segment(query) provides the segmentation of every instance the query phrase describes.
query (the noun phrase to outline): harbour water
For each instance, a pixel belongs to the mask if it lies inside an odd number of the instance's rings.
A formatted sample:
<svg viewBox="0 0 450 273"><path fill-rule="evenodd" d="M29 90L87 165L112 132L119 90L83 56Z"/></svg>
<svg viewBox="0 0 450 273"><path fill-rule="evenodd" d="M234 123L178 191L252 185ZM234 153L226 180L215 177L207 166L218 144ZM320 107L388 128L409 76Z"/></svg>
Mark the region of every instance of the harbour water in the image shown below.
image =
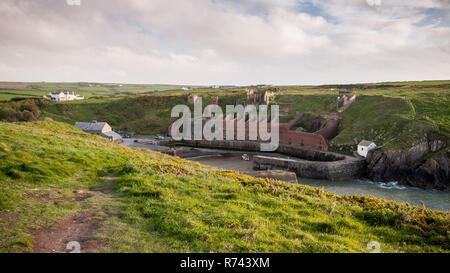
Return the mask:
<svg viewBox="0 0 450 273"><path fill-rule="evenodd" d="M299 183L315 187L324 188L326 191L341 195L360 195L380 197L389 200L393 200L401 202L406 202L413 205L421 206L422 201L428 209L443 210L450 211L450 193L433 190L425 190L413 187L399 185L395 182L384 183L365 180L357 180L335 181L319 180L299 178Z"/></svg>

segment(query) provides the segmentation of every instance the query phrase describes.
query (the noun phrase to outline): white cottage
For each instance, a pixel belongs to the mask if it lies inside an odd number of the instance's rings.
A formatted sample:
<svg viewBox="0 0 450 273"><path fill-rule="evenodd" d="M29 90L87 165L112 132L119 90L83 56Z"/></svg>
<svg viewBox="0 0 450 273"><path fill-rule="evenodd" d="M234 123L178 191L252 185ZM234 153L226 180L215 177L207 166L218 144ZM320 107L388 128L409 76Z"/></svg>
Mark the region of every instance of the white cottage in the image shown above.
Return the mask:
<svg viewBox="0 0 450 273"><path fill-rule="evenodd" d="M367 157L368 152L373 149L377 147L375 143L370 141L362 140L358 145L357 149L358 154L364 157Z"/></svg>

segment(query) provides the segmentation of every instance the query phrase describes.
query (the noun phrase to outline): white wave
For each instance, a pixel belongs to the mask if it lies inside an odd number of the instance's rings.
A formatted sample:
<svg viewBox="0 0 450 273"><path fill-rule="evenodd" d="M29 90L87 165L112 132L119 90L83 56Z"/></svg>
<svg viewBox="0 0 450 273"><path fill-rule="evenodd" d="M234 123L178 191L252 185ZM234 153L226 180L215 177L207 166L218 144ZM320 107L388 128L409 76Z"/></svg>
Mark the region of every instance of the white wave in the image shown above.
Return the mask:
<svg viewBox="0 0 450 273"><path fill-rule="evenodd" d="M382 182L378 183L378 186L384 189L393 189L404 190L407 188L404 186L400 186L397 181L391 181L393 182L388 182L384 183Z"/></svg>

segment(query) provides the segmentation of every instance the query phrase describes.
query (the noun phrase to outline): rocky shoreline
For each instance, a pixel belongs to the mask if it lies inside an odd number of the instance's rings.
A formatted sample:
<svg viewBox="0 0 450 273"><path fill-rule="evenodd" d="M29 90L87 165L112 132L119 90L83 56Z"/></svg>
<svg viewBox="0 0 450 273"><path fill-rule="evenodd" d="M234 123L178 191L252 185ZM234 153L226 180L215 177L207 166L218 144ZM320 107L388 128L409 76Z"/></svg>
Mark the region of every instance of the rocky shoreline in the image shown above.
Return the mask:
<svg viewBox="0 0 450 273"><path fill-rule="evenodd" d="M444 191L450 191L450 174L449 170L450 162L450 149L448 146L449 140L441 138L435 139L424 139L406 150L391 151L382 149L371 151L366 158L367 167L364 176L370 180L386 182L389 181L397 181L401 184L426 189L434 189Z"/></svg>

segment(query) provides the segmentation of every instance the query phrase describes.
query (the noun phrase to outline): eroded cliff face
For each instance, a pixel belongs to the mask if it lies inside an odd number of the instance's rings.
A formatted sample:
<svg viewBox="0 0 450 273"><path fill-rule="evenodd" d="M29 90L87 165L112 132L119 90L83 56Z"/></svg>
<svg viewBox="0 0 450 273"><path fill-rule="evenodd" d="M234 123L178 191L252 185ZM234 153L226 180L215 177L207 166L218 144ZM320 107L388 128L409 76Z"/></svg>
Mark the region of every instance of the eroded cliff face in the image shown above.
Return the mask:
<svg viewBox="0 0 450 273"><path fill-rule="evenodd" d="M407 177L403 183L408 185L415 186L423 188L430 188L447 191L450 191L450 175L449 171L450 163L450 148L443 155L436 157L431 158L414 170L412 174Z"/></svg>
<svg viewBox="0 0 450 273"><path fill-rule="evenodd" d="M450 156L450 149L442 151L449 143L448 138L444 137L427 136L427 138L422 140L408 149L394 151L382 149L371 151L366 158L367 167L365 175L368 178L375 181L398 181L402 184L429 189L434 189L450 191L450 178L449 174ZM427 155L439 151L438 155L427 158Z"/></svg>

